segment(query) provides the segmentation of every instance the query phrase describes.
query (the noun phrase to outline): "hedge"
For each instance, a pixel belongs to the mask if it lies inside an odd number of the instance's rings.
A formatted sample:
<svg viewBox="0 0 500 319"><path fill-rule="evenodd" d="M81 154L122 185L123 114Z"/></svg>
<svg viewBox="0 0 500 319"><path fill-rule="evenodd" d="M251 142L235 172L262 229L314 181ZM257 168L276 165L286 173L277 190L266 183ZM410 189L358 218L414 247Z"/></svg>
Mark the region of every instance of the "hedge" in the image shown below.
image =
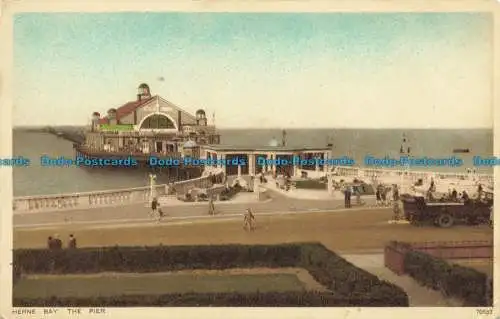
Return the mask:
<svg viewBox="0 0 500 319"><path fill-rule="evenodd" d="M314 278L319 283L336 294L351 298L361 298L369 295L373 298L378 298L386 300L387 304L395 306L408 306L408 298L406 293L400 288L388 282L381 280L375 275L355 266L320 244L310 244L302 246L302 261L301 266L307 270Z"/></svg>
<svg viewBox="0 0 500 319"><path fill-rule="evenodd" d="M241 268L250 266L275 268L292 267L300 260L300 245L292 244L275 245L271 246L261 245L255 245L233 245L178 246L128 247L118 247L88 248L68 250L51 251L44 249L22 249L14 251L14 264L19 265L25 274L41 274L45 273L58 274L67 274L107 272L130 272L141 273L174 271L188 269L220 269Z"/></svg>
<svg viewBox="0 0 500 319"><path fill-rule="evenodd" d="M298 189L327 189L327 184L326 182L322 182L319 180L298 180L294 182L295 187Z"/></svg>
<svg viewBox="0 0 500 319"><path fill-rule="evenodd" d="M488 280L487 275L474 269L457 265L451 265L444 260L419 251L410 250L405 254L404 263L405 272L421 284L432 289L441 291L444 295L459 298L463 300L467 306L485 307L490 306L493 295L493 289L487 289L487 285L492 286L492 279Z"/></svg>
<svg viewBox="0 0 500 319"><path fill-rule="evenodd" d="M159 272L189 269L219 269L261 267L277 268L290 267L298 267L306 269L318 283L329 289L330 293L292 292L287 293L217 294L183 294L152 296L118 296L113 298L81 299L15 299L13 304L27 306L32 304L38 306L65 305L75 303L79 305L160 305L201 305L224 306L232 305L243 306L408 306L408 297L402 289L379 279L374 275L353 265L320 244L314 243L296 243L295 244L265 245L170 246L138 247L87 248L71 250L52 251L36 249L14 250L14 265L24 273L31 274L51 273L56 274L110 272Z"/></svg>

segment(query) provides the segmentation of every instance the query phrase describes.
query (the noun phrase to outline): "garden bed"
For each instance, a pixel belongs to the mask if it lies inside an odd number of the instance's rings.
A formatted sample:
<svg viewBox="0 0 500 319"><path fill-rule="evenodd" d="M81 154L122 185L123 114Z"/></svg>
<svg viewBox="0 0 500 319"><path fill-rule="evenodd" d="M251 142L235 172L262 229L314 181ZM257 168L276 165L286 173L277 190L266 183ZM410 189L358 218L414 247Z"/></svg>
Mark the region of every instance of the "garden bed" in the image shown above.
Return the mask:
<svg viewBox="0 0 500 319"><path fill-rule="evenodd" d="M54 295L56 291L42 296L14 293L14 306L46 307L51 306L151 306L155 305L176 306L200 305L207 306L315 306L408 306L408 297L404 291L366 271L356 267L320 244L314 243L267 245L181 246L90 248L58 251L36 250L14 250L14 268L20 270L21 278L14 287L14 291L23 285L23 276L29 281L31 276L44 274L55 275L61 278L68 274L79 274L79 276L104 272L137 273L150 275L161 272L192 271L220 271L239 268L248 269L270 268L269 274L275 275L280 272L283 276L281 291L270 291L265 288L271 281L260 278L262 284L252 287L251 291L238 289L230 293L223 289L219 291L187 291L155 290L154 293L145 291L126 294L100 296L98 288L92 296L65 295ZM311 291L296 284L301 282L296 274L285 274L282 269L297 268L305 269L318 285ZM32 282L31 290L37 290L36 284ZM226 275L226 280L234 275ZM225 276L216 275L219 279ZM115 284L121 285L117 279ZM292 285L292 278L296 279Z"/></svg>

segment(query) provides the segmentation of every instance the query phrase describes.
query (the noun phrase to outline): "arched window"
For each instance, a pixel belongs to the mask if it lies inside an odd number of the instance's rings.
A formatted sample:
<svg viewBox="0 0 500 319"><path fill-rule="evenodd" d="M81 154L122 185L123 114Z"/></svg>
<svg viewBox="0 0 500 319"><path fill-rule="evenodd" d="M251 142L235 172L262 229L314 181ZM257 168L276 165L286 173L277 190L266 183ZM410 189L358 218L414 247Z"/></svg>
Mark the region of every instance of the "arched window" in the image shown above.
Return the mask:
<svg viewBox="0 0 500 319"><path fill-rule="evenodd" d="M172 120L167 117L167 116L160 114L155 114L145 119L140 128L143 129L175 129L175 125Z"/></svg>

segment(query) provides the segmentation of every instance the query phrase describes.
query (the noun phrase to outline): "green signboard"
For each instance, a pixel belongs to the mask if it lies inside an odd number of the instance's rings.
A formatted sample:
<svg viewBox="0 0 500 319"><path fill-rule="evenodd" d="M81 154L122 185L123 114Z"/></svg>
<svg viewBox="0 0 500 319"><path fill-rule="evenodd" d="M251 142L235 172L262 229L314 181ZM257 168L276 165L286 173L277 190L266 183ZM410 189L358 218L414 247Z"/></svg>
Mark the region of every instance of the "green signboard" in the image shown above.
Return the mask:
<svg viewBox="0 0 500 319"><path fill-rule="evenodd" d="M104 131L130 131L134 129L134 126L129 124L120 124L114 125L106 124L102 124L101 126L100 124L100 129Z"/></svg>

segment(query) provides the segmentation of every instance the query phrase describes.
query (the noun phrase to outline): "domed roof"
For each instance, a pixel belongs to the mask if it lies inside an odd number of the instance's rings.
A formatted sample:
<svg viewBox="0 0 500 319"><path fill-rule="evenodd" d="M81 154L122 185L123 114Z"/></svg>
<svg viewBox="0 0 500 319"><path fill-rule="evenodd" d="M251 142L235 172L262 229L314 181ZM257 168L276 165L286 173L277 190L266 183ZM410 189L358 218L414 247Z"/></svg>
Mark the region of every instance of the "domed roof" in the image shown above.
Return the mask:
<svg viewBox="0 0 500 319"><path fill-rule="evenodd" d="M269 145L269 146L273 147L277 147L279 144L276 138L274 138L270 140Z"/></svg>
<svg viewBox="0 0 500 319"><path fill-rule="evenodd" d="M141 83L138 88L149 88L149 86L145 83Z"/></svg>
<svg viewBox="0 0 500 319"><path fill-rule="evenodd" d="M183 146L183 148L193 148L197 147L197 143L191 140L190 140L186 142L185 142Z"/></svg>
<svg viewBox="0 0 500 319"><path fill-rule="evenodd" d="M92 115L93 116L100 117L100 113L96 111L97 112L93 112Z"/></svg>
<svg viewBox="0 0 500 319"><path fill-rule="evenodd" d="M108 110L108 114L111 113L115 113L118 111L116 110L118 109L112 108Z"/></svg>
<svg viewBox="0 0 500 319"><path fill-rule="evenodd" d="M205 115L206 114L204 110L202 109L200 109L196 111L196 114L199 114L202 115L200 114Z"/></svg>

